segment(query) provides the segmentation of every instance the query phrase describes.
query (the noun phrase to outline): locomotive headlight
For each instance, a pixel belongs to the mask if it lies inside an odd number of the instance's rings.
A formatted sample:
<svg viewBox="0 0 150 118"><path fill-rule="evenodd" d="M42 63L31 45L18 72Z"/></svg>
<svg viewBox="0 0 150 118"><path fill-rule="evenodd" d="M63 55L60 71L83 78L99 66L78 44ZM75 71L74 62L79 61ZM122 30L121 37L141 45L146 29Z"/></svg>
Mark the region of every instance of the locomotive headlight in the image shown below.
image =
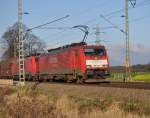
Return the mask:
<svg viewBox="0 0 150 118"><path fill-rule="evenodd" d="M105 64L101 66L105 67L109 67L108 66L107 64Z"/></svg>
<svg viewBox="0 0 150 118"><path fill-rule="evenodd" d="M91 65L88 65L85 67L90 68L91 68Z"/></svg>

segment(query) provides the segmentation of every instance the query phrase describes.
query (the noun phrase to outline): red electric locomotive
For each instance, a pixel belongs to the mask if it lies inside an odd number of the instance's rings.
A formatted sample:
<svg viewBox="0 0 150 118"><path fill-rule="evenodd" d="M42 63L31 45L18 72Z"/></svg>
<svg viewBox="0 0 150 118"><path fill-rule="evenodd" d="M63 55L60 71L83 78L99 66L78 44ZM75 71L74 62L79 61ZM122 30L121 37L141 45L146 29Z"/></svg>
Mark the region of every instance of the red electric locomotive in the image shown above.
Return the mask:
<svg viewBox="0 0 150 118"><path fill-rule="evenodd" d="M93 81L93 80L100 81L105 79L105 76L109 75L109 63L107 53L105 47L101 45L88 45L84 42L80 42L82 43L75 43L70 45L66 45L66 46L48 50L48 53L43 55L27 57L25 59L25 73L26 79L31 80L35 79L40 80L66 80L67 82L71 82L75 81L78 83ZM18 59L7 59L9 60L1 61L0 64L0 78L13 79L19 79Z"/></svg>
<svg viewBox="0 0 150 118"><path fill-rule="evenodd" d="M82 43L76 43L62 47L57 48L48 50L48 54L38 56L37 59L37 74L40 80L46 79L47 80L60 79L68 81L68 82L75 81L79 83L85 82L87 81L96 79L97 80L101 80L105 78L104 76L109 75L109 65L107 53L105 47L100 45L99 46L91 45L91 46L86 44L85 42L80 42Z"/></svg>

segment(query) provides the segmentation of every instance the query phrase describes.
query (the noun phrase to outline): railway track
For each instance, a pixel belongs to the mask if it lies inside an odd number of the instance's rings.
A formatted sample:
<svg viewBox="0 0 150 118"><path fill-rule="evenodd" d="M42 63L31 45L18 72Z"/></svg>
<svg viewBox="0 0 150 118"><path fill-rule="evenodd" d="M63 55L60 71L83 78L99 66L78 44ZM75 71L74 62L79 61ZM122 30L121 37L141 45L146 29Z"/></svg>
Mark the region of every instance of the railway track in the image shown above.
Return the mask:
<svg viewBox="0 0 150 118"><path fill-rule="evenodd" d="M41 82L41 84L39 83L34 84L35 86L39 86L40 87L46 85L46 86L50 86L52 84L58 84L62 85L61 84L69 86L73 85L76 86L83 86L98 87L107 87L120 88L124 88L137 89L141 89L150 90L150 83L142 82L108 82L94 83L90 83L78 84L72 83L58 82L48 82L50 83L45 82Z"/></svg>
<svg viewBox="0 0 150 118"><path fill-rule="evenodd" d="M57 82L29 82L29 81L26 83L33 85L35 87L40 87L46 85L46 86L50 86L50 84L61 84L71 86L71 85L80 86L89 86L96 87L94 86L99 87L110 87L119 88L123 88L138 89L145 89L150 90L150 82L116 82L112 81L114 82L110 81L98 82L99 83L95 82L93 83L89 83L79 84L73 83L59 82L61 81ZM19 81L14 81L14 85L16 85L18 82Z"/></svg>
<svg viewBox="0 0 150 118"><path fill-rule="evenodd" d="M99 83L95 86L106 87L110 87L123 88L139 89L145 89L150 90L150 83L142 82L107 82L105 83Z"/></svg>

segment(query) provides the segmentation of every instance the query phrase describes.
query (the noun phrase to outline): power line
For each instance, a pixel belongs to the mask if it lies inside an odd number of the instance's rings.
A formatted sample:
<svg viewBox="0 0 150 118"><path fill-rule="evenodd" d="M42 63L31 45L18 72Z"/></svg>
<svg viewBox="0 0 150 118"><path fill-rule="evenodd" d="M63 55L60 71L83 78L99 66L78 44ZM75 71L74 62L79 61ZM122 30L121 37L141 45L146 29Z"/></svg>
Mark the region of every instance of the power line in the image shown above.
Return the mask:
<svg viewBox="0 0 150 118"><path fill-rule="evenodd" d="M121 8L121 9L111 12L107 14L104 14L102 15L109 19L115 17L114 15L118 13L122 12L126 9L125 8ZM133 8L135 8L138 8L143 6L150 5L150 0L146 0L141 2L135 5L137 6ZM97 20L97 18L93 18L95 19L92 19L86 22L85 24L88 25L88 24ZM129 7L129 11L131 9L134 7ZM149 4L148 5L148 3L149 3ZM96 22L96 24L97 24L97 23Z"/></svg>
<svg viewBox="0 0 150 118"><path fill-rule="evenodd" d="M150 14L143 16L130 21L131 22L137 22L150 17Z"/></svg>
<svg viewBox="0 0 150 118"><path fill-rule="evenodd" d="M146 16L140 17L133 20L129 21L131 23L137 22L140 21L149 17L150 18L150 14L149 15L145 15ZM62 39L62 37L64 37L64 36L69 36L70 34L69 35L67 34L62 35L64 33L66 32L66 30L61 31L55 34L54 36L58 37L58 35L61 36L61 39ZM104 29L111 29L114 28L114 26L101 27L102 30L104 30ZM63 41L60 42L57 42L53 44L59 44L62 43ZM124 25L125 23L123 23L116 26ZM66 39L68 39L67 37ZM54 27L54 28L56 28ZM51 28L51 27L50 27ZM70 28L70 27L69 27ZM68 33L68 32L67 33ZM90 34L89 34L90 35ZM61 35L62 35L62 36Z"/></svg>
<svg viewBox="0 0 150 118"><path fill-rule="evenodd" d="M110 3L109 0L105 0L105 1L100 4L101 5L97 4L95 6L87 8L87 9L79 13L78 12L78 16L82 15L86 13L90 13L88 12L91 11L97 8L98 7L102 8L103 7L106 5L109 5L106 3Z"/></svg>
<svg viewBox="0 0 150 118"><path fill-rule="evenodd" d="M150 2L147 0L143 1L145 2L141 2L138 4L136 5L143 6L144 6L146 2ZM111 27L103 27L100 29L105 29L114 28L114 26L109 26ZM56 36L60 35L66 31L66 30L55 34L59 34L54 36ZM87 23L90 22L94 22L92 21L97 20L95 19L97 18L93 19L87 22ZM56 28L47 28L48 29L58 29ZM63 28L58 28L60 30ZM124 9L120 10L123 11L124 11ZM142 3L142 4L141 5L141 3ZM129 8L130 8L130 7L129 6ZM136 6L136 8L137 8L137 7ZM111 14L110 13L110 15L111 15ZM44 29L44 28L43 27L43 29ZM65 29L65 28L64 27L64 29ZM67 28L66 27L66 29L67 29ZM45 28L45 29L46 29L46 28Z"/></svg>
<svg viewBox="0 0 150 118"><path fill-rule="evenodd" d="M98 7L101 8L109 4L107 3L110 3L109 0L105 0L105 1L100 4L101 5L97 4L95 6L91 7L88 8L78 13L76 14L78 15L74 15L77 17L74 18L80 18L78 17L77 16L82 16L80 15L84 16L82 15L90 12ZM98 18L94 18L92 19L91 19L85 23L78 23L81 24L88 25L90 23L96 20ZM85 5L86 5L86 4L85 3ZM73 16L73 15L72 14L72 16Z"/></svg>
<svg viewBox="0 0 150 118"><path fill-rule="evenodd" d="M66 18L70 16L68 15L65 16L52 21L45 23L41 25L36 26L27 30L28 31L30 31L34 29L37 29L50 24L61 20Z"/></svg>
<svg viewBox="0 0 150 118"><path fill-rule="evenodd" d="M109 18L108 19L115 17L114 15L118 13L122 12L126 9L125 8L121 8L121 9L111 12L107 14L102 15ZM143 1L137 4L135 8L138 8L143 6L150 5L150 2L149 0L144 0L146 1ZM97 18L92 18L94 19L91 19L84 23L82 23L87 25L97 20ZM133 7L129 7L129 11L131 8ZM149 4L147 4L148 2ZM97 24L97 23L96 22L96 24Z"/></svg>
<svg viewBox="0 0 150 118"><path fill-rule="evenodd" d="M61 30L68 29L72 29L72 27L44 27L39 29L53 30Z"/></svg>
<svg viewBox="0 0 150 118"><path fill-rule="evenodd" d="M132 20L129 20L130 24L141 21L142 20L148 18L150 18L150 14L140 17L137 18ZM108 27L104 27L100 28L104 30L105 29L111 29L115 27L113 26L106 26ZM125 25L125 23L120 23L122 24L115 25L118 26Z"/></svg>
<svg viewBox="0 0 150 118"><path fill-rule="evenodd" d="M106 17L112 18L113 16L112 15L122 12L126 9L125 8L121 8L121 9L114 11L104 15ZM150 0L146 0L144 1L137 4L136 3L136 7L133 8L138 8L143 6L148 5L150 4L149 1L150 3ZM129 7L129 10L132 8L134 7ZM148 2L149 4L146 3Z"/></svg>
<svg viewBox="0 0 150 118"><path fill-rule="evenodd" d="M36 26L32 28L27 29L25 34L23 38L24 40L27 35L27 33L35 29L39 29L42 28L42 27L50 24L64 19L70 16L68 15L65 16L60 18L59 18L55 20L51 21L47 23L45 23L41 25Z"/></svg>
<svg viewBox="0 0 150 118"><path fill-rule="evenodd" d="M115 28L122 32L122 33L126 33L125 32L124 30L120 28L109 20L107 19L102 15L100 15L101 17L102 18L110 24Z"/></svg>
<svg viewBox="0 0 150 118"><path fill-rule="evenodd" d="M147 15L146 15L142 17L140 17L130 21L128 22L132 23L140 21L149 17L150 19L150 14L149 14ZM66 29L64 29L64 30L57 33L56 32L54 36L58 37L59 34L59 36L62 35L61 38L62 40L62 37L67 36L69 36L71 34L67 35L69 34L61 35L66 32ZM101 27L102 30L107 29L111 29L115 27L113 26L108 26L106 27ZM115 25L118 26L123 25L126 23L121 23L123 24ZM61 42L63 41L55 43L53 44L56 44L63 43ZM52 27L53 28L55 29L55 27ZM70 27L68 27L68 28L72 28ZM46 27L48 28L50 27ZM51 26L50 28L51 30ZM56 26L56 28L57 28L57 27ZM120 30L120 29L119 28L119 30ZM67 31L67 33L68 33L68 32ZM68 38L67 37L67 39L68 39ZM66 27L66 28L67 28L67 27Z"/></svg>
<svg viewBox="0 0 150 118"><path fill-rule="evenodd" d="M84 16L82 15L90 12L98 7L99 8L101 8L109 4L107 3L110 3L109 0L105 0L105 1L99 4L97 4L91 7L89 7L86 9L77 13L77 15L73 16L72 14L73 17L78 18L77 16L82 16L80 15ZM85 5L86 7L86 4ZM81 24L82 24L82 23L81 22Z"/></svg>

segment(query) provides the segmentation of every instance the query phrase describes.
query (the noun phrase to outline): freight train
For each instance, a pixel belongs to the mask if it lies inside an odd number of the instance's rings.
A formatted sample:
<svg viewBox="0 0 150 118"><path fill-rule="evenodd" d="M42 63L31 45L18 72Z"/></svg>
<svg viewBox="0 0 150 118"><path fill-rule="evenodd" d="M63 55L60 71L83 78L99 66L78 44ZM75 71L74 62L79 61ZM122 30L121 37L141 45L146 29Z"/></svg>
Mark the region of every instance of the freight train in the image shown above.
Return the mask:
<svg viewBox="0 0 150 118"><path fill-rule="evenodd" d="M93 80L104 80L107 75L108 77L110 73L109 70L109 62L107 52L104 46L100 45L88 45L84 42L79 42L81 43L75 43L61 47L53 49L48 49L48 53L35 56L26 57L25 60L25 76L26 80L40 80L38 81L48 80L52 81L53 80L64 80L68 82L75 82L80 83L87 82ZM12 58L14 59L9 59L1 61L0 64L0 78L7 79L12 79L16 80L19 79L18 59Z"/></svg>

